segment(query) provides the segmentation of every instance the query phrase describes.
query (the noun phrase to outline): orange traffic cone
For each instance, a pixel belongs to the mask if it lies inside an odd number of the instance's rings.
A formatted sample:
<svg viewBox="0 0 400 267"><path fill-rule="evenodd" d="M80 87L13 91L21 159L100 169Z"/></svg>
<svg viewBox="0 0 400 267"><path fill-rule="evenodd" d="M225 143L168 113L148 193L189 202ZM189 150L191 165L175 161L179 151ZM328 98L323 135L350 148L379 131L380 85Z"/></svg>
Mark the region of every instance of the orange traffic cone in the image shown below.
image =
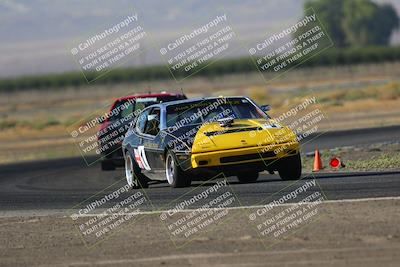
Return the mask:
<svg viewBox="0 0 400 267"><path fill-rule="evenodd" d="M320 153L318 149L315 150L314 165L313 172L317 172L321 170L322 168L323 170L322 161L320 155Z"/></svg>

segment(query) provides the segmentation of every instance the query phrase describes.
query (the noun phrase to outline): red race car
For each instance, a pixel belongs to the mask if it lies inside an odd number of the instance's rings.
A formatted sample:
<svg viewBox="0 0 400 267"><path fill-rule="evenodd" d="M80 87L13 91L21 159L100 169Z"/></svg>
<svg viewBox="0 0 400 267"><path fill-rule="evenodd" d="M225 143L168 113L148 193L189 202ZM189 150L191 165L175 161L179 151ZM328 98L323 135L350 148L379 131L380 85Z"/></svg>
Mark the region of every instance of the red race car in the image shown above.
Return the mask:
<svg viewBox="0 0 400 267"><path fill-rule="evenodd" d="M117 167L124 166L124 161L121 148L121 144L128 129L130 124L143 109L153 104L177 100L188 99L184 94L179 94L162 92L153 94L153 93L127 96L116 99L110 109L108 118L103 121L98 132L98 141L102 157L101 166L102 170L113 170Z"/></svg>

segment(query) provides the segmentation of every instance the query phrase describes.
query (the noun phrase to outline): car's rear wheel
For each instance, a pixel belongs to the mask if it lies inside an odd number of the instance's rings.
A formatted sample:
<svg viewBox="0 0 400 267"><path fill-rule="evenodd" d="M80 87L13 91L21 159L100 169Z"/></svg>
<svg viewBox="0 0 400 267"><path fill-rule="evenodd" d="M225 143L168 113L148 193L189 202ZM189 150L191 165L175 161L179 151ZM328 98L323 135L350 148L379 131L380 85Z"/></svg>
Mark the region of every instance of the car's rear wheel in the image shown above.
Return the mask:
<svg viewBox="0 0 400 267"><path fill-rule="evenodd" d="M279 164L278 171L280 176L282 180L296 180L300 179L302 170L302 167L300 153L296 154L298 155L286 157L279 160Z"/></svg>
<svg viewBox="0 0 400 267"><path fill-rule="evenodd" d="M168 151L166 155L165 165L166 177L168 182L170 186L175 188L180 187L186 187L191 185L191 181L190 177L185 176L184 173L180 167L179 164L177 164L175 155L170 151Z"/></svg>
<svg viewBox="0 0 400 267"><path fill-rule="evenodd" d="M141 188L148 188L148 181L147 177L142 174L139 168L136 163L133 159L132 154L128 151L127 150L125 157L125 171L126 179L128 184L132 189Z"/></svg>
<svg viewBox="0 0 400 267"><path fill-rule="evenodd" d="M237 177L240 183L249 183L256 182L259 176L259 172L248 172L246 173L241 173L237 175Z"/></svg>
<svg viewBox="0 0 400 267"><path fill-rule="evenodd" d="M104 171L111 171L116 169L116 167L112 161L113 160L105 159L107 160L102 160L101 163L101 169Z"/></svg>

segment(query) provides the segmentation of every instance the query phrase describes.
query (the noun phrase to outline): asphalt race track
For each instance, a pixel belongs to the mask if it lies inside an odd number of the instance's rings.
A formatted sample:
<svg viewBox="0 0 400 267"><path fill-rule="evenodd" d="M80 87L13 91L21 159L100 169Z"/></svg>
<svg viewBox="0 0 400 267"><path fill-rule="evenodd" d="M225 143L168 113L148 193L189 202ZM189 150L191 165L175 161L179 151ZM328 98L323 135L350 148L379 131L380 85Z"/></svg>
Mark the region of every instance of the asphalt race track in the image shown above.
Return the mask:
<svg viewBox="0 0 400 267"><path fill-rule="evenodd" d="M109 172L102 172L98 163L87 167L82 158L68 158L68 159L32 162L0 166L0 212L37 210L58 211L69 209L80 202L105 189L104 193L111 192L116 188L125 184L123 169ZM353 199L383 197L395 197L400 196L400 171L385 172L350 173L346 172L323 174L304 174L305 179L310 179L314 177L329 200ZM310 152L317 147L321 149L352 145L362 145L380 142L394 142L399 141L400 133L400 126L324 133L318 137L313 136L311 141L306 142L303 147L303 152ZM259 205L265 199L288 186L292 182L280 180L279 175L262 174L257 183L249 184L237 184L235 176L228 179L232 189L240 200L242 205ZM160 210L168 204L186 193L190 194L194 187L204 182L194 182L191 188L172 189L165 183L152 183L149 189L145 190L153 206L148 205L145 209L154 210ZM216 183L212 181L201 186L205 187Z"/></svg>

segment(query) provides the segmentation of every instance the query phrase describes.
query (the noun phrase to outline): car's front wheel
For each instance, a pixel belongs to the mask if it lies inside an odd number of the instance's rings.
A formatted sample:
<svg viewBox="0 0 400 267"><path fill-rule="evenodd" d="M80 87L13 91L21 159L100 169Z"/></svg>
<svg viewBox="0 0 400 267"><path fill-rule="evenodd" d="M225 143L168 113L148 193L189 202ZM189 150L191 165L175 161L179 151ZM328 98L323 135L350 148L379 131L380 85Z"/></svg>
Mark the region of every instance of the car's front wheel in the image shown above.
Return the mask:
<svg viewBox="0 0 400 267"><path fill-rule="evenodd" d="M168 182L170 186L175 188L180 187L186 187L191 185L191 181L190 177L185 176L184 173L177 162L175 156L172 151L168 151L166 155L165 165L166 177Z"/></svg>
<svg viewBox="0 0 400 267"><path fill-rule="evenodd" d="M300 153L296 154L298 155L286 157L279 160L279 167L278 171L280 176L282 180L296 180L300 179L302 170L302 167Z"/></svg>
<svg viewBox="0 0 400 267"><path fill-rule="evenodd" d="M125 157L125 171L126 179L128 184L132 189L141 188L148 188L148 180L146 176L145 176L141 173L139 168L133 158L131 153L127 150Z"/></svg>

